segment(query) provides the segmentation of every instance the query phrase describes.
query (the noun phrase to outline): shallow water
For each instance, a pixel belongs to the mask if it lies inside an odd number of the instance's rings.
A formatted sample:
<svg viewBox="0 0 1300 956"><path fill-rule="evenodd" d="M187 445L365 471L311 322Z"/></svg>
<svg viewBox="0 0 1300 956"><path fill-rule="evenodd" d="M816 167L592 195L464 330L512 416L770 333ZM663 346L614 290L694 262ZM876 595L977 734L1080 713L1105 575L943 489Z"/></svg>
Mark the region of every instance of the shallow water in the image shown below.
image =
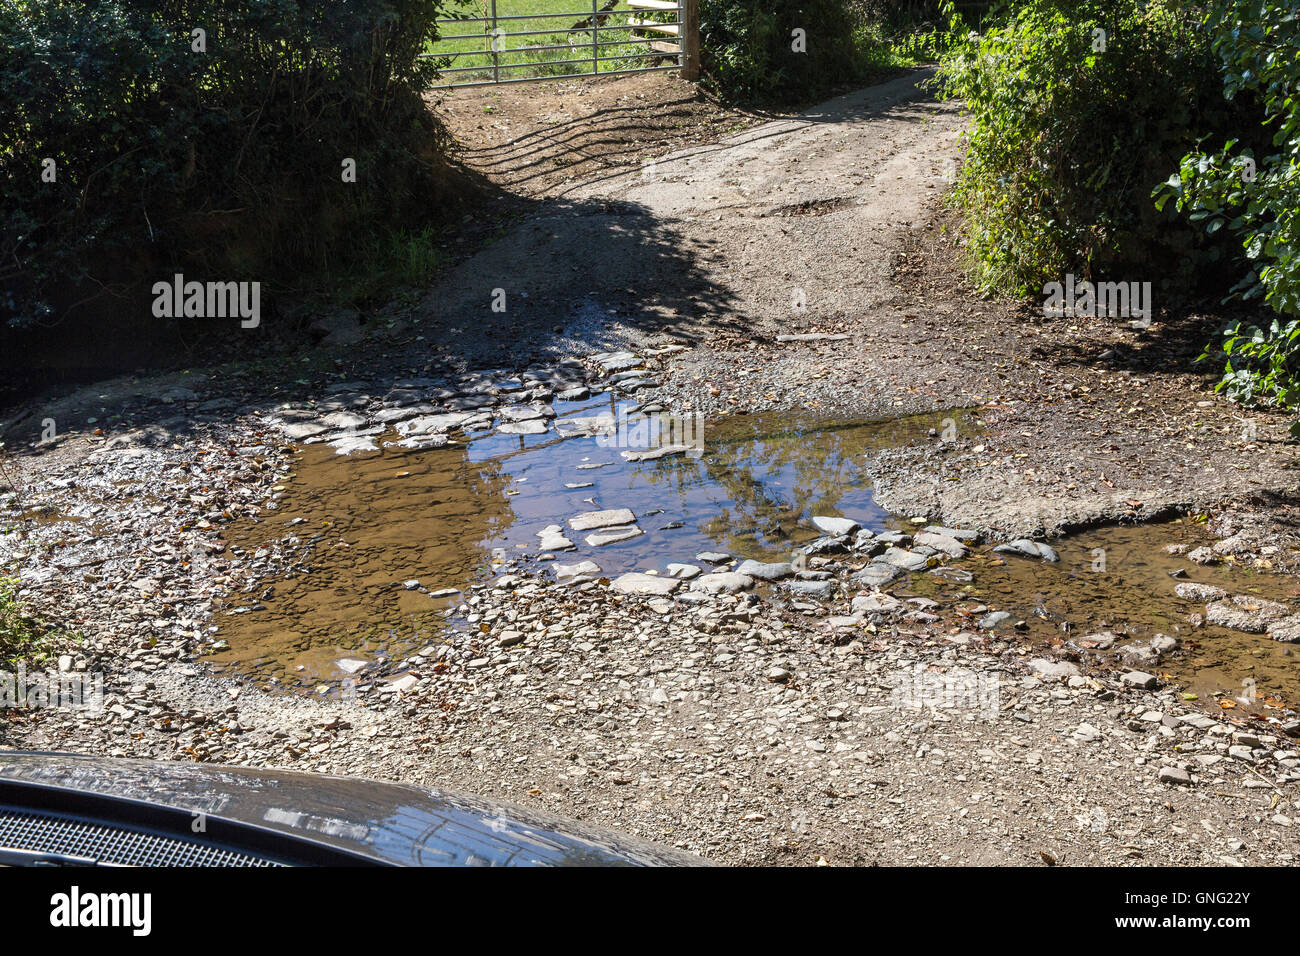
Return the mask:
<svg viewBox="0 0 1300 956"><path fill-rule="evenodd" d="M250 551L290 534L315 543L308 574L270 579L228 601L219 636L231 645L214 662L305 686L341 677L336 660L402 654L427 645L447 627L446 609L459 603L462 595L430 596L447 589L463 589L516 563L547 569L591 559L606 577L680 562L710 567L694 555L717 550L743 559L782 560L818 534L807 522L812 515L845 515L874 530L915 528L911 517L891 515L874 503L863 457L880 448L927 440L953 421L967 434L981 427L972 413L951 412L872 423L760 414L703 422L702 451L632 462L624 454L696 437L678 422L626 415L635 405L600 394L583 402L554 402L556 417L542 434L473 433L442 448L416 452L386 445L378 455L342 458L326 445L304 446L297 470L276 510L231 526L229 543ZM1068 644L1098 630L1114 630L1125 642L1164 633L1182 639L1188 652L1158 667L1207 699L1216 692L1240 696L1244 680L1254 680L1256 694L1300 701L1293 646L1216 627L1193 628L1187 616L1204 608L1176 598L1171 571L1183 569L1186 578L1286 602L1298 597L1283 579L1232 568L1203 568L1163 549L1173 542L1198 547L1207 537L1193 521L1098 529L1053 542L1062 558L1058 565L994 555L982 546L968 560L949 562L976 575L969 585L915 573L887 590L1010 611L1025 622L1017 632L1038 643ZM591 545L566 520L582 512L630 508L642 534L615 544ZM540 554L538 531L557 524L575 549ZM612 433L562 436L600 414L625 427Z"/></svg>

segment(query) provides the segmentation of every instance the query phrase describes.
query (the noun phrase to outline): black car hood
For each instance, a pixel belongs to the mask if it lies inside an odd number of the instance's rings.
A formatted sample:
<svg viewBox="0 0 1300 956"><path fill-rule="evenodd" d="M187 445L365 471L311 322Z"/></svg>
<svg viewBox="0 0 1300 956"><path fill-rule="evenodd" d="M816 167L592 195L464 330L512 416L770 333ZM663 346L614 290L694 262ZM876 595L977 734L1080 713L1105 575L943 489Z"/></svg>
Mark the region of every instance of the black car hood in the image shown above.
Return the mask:
<svg viewBox="0 0 1300 956"><path fill-rule="evenodd" d="M363 862L411 866L470 865L699 865L707 862L689 853L566 820L545 813L447 791L357 778L179 762L105 758L56 753L0 751L0 783L11 793L25 793L31 807L44 787L46 796L89 794L128 804L144 804L236 823L268 833L337 849Z"/></svg>

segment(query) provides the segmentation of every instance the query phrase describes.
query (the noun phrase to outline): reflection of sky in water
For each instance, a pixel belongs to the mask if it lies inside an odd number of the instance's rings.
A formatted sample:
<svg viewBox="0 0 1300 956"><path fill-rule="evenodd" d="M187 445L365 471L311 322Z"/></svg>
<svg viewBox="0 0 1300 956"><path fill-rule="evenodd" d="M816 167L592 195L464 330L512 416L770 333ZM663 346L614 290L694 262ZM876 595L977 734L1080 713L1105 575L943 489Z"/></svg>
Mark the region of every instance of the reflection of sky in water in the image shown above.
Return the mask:
<svg viewBox="0 0 1300 956"><path fill-rule="evenodd" d="M520 554L537 552L536 532L551 524L562 524L578 550L557 555L564 563L591 557L607 572L658 567L672 561L690 561L702 550L723 550L744 556L784 558L795 544L815 536L806 521L813 514L845 515L876 529L884 526L887 514L875 505L861 465L878 428L868 425L797 428L789 422L767 417L740 416L718 422L702 421L703 455L678 454L650 461L628 462L614 439L586 436L560 439L553 429L541 435L495 435L473 441L468 452L471 463L496 459L507 478L508 502L515 519L509 529L492 528L484 545ZM583 540L588 532L570 532L566 519L582 512L614 508L632 509L645 535L611 545L591 548ZM644 437L657 444L657 420L626 415L631 406L602 396L585 402L555 403L561 428L567 419L603 416L625 425L624 433L640 446ZM914 422L912 440L925 436L924 426ZM591 487L568 489L565 485L589 482ZM679 437L687 426L677 425Z"/></svg>
<svg viewBox="0 0 1300 956"><path fill-rule="evenodd" d="M492 577L493 555L528 559L540 552L539 530L558 524L577 550L554 552L558 564L594 560L607 575L693 562L700 551L724 551L736 556L786 560L795 546L816 536L807 519L815 514L844 515L876 529L885 526L887 514L873 504L863 469L865 455L880 447L933 439L926 434L944 415L870 424L805 421L767 415L702 420L703 453L629 462L616 441L587 434L568 438L576 420L603 416L629 425L641 445L654 444L654 422L626 414L632 405L601 395L585 401L554 404L557 415L543 434L463 436L449 447L409 453L390 446L379 455L342 459L325 446L307 446L281 507L260 521L239 521L226 532L230 544L251 551L290 533L313 543L308 573L274 577L232 597L218 621L230 649L213 657L216 663L254 664L293 679L333 673L336 659L420 644L445 625L444 610L458 598L431 599L429 594ZM590 546L566 521L582 512L630 508L643 535L607 546ZM413 578L421 588L401 586Z"/></svg>

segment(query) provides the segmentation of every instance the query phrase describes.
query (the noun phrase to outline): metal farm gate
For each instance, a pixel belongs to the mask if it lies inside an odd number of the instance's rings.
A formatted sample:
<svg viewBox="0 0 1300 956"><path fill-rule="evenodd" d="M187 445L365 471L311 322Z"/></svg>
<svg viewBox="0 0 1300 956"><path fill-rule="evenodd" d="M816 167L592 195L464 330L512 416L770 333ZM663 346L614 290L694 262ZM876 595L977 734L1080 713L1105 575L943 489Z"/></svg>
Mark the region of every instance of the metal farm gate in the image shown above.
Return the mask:
<svg viewBox="0 0 1300 956"><path fill-rule="evenodd" d="M678 69L687 80L699 79L699 25L698 0L592 0L589 8L574 10L585 0L482 0L483 16L438 19L439 37L424 55L449 61L440 72L446 81L433 86L437 89ZM563 8L563 12L549 12L554 7ZM517 12L536 8L542 12Z"/></svg>

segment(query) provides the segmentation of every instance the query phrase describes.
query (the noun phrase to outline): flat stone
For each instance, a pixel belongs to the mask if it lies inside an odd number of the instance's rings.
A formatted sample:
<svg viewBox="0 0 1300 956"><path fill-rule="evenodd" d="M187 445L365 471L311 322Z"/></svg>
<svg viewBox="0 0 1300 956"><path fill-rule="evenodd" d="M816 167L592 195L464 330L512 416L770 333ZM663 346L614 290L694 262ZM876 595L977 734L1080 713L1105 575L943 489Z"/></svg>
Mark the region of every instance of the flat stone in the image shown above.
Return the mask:
<svg viewBox="0 0 1300 956"><path fill-rule="evenodd" d="M939 525L928 525L923 528L923 533L940 535L955 539L967 544L977 544L982 536L976 531L957 529Z"/></svg>
<svg viewBox="0 0 1300 956"><path fill-rule="evenodd" d="M1160 782L1180 785L1189 785L1193 782L1191 776L1187 771L1177 767L1167 766L1162 766L1158 772L1158 779Z"/></svg>
<svg viewBox="0 0 1300 956"><path fill-rule="evenodd" d="M1159 682L1158 678L1154 675L1145 672L1137 671L1132 671L1125 674L1120 678L1122 682L1131 686L1148 689L1158 686Z"/></svg>
<svg viewBox="0 0 1300 956"><path fill-rule="evenodd" d="M701 573L701 569L695 565L680 563L669 563L666 567L666 573L670 576L682 580L689 580L695 578Z"/></svg>
<svg viewBox="0 0 1300 956"><path fill-rule="evenodd" d="M1028 660L1027 665L1031 673L1044 678L1059 679L1079 676L1081 672L1076 664L1066 661L1060 661L1041 658Z"/></svg>
<svg viewBox="0 0 1300 956"><path fill-rule="evenodd" d="M982 630L990 630L994 629L1012 618L1012 614L1005 611L994 611L982 616L978 623L978 627Z"/></svg>
<svg viewBox="0 0 1300 956"><path fill-rule="evenodd" d="M335 661L335 666L345 674L352 675L357 673L369 666L369 662L364 660L345 658Z"/></svg>
<svg viewBox="0 0 1300 956"><path fill-rule="evenodd" d="M936 551L941 552L953 558L965 558L969 553L969 548L958 540L950 536L933 532L922 531L914 537L914 546L922 546L932 548Z"/></svg>
<svg viewBox="0 0 1300 956"><path fill-rule="evenodd" d="M851 535L861 527L859 523L850 519L830 516L813 516L810 523L825 534L837 537Z"/></svg>
<svg viewBox="0 0 1300 956"><path fill-rule="evenodd" d="M280 427L282 434L291 441L301 441L306 438L322 434L330 430L329 426L316 422L302 422L282 425Z"/></svg>
<svg viewBox="0 0 1300 956"><path fill-rule="evenodd" d="M901 569L882 561L872 561L853 575L853 579L871 587L880 587L892 581L903 573Z"/></svg>
<svg viewBox="0 0 1300 956"><path fill-rule="evenodd" d="M499 425L497 431L502 434L515 434L519 435L532 434L545 434L549 429L548 425L542 420L527 420L518 422L505 422Z"/></svg>
<svg viewBox="0 0 1300 956"><path fill-rule="evenodd" d="M444 434L429 434L425 435L413 435L402 439L393 444L406 449L420 451L446 447L449 443L449 437Z"/></svg>
<svg viewBox="0 0 1300 956"><path fill-rule="evenodd" d="M329 443L330 447L334 448L337 455L350 455L367 453L379 451L379 447L373 438L361 436L359 437L351 437L338 439Z"/></svg>
<svg viewBox="0 0 1300 956"><path fill-rule="evenodd" d="M539 420L545 418L554 418L556 413L550 407L535 405L511 405L502 407L499 412L499 417L503 422L516 423Z"/></svg>
<svg viewBox="0 0 1300 956"><path fill-rule="evenodd" d="M615 590L627 594L667 595L676 590L683 583L679 579L661 575L655 575L637 572L629 572L612 581L611 587Z"/></svg>
<svg viewBox="0 0 1300 956"><path fill-rule="evenodd" d="M1222 599L1228 596L1228 592L1222 588L1211 585L1192 582L1184 582L1176 585L1175 594L1181 599L1206 603Z"/></svg>
<svg viewBox="0 0 1300 956"><path fill-rule="evenodd" d="M593 355L594 360L607 372L617 372L634 368L643 364L643 359L633 353L624 351Z"/></svg>
<svg viewBox="0 0 1300 956"><path fill-rule="evenodd" d="M635 522L636 518L632 511L625 508L611 509L583 513L568 519L569 526L576 531L583 531L616 526L629 525Z"/></svg>
<svg viewBox="0 0 1300 956"><path fill-rule="evenodd" d="M746 575L733 571L715 571L697 578L690 584L693 590L702 591L710 594L733 593L753 587L754 579Z"/></svg>
<svg viewBox="0 0 1300 956"><path fill-rule="evenodd" d="M374 416L375 421L385 425L435 413L434 407L426 404L419 404L404 407L380 409Z"/></svg>
<svg viewBox="0 0 1300 956"><path fill-rule="evenodd" d="M824 600L830 599L834 594L837 584L832 580L812 581L800 580L788 582L783 586L795 596Z"/></svg>
<svg viewBox="0 0 1300 956"><path fill-rule="evenodd" d="M344 430L362 427L367 423L366 417L355 413L343 411L337 411L324 416L320 421L333 430Z"/></svg>
<svg viewBox="0 0 1300 956"><path fill-rule="evenodd" d="M1046 544L1033 541L1029 539L1019 539L993 548L996 553L1017 555L1034 558L1053 563L1059 561L1059 556L1055 550Z"/></svg>
<svg viewBox="0 0 1300 956"><path fill-rule="evenodd" d="M706 551L695 554L695 559L710 564L724 564L731 561L731 555L719 552Z"/></svg>
<svg viewBox="0 0 1300 956"><path fill-rule="evenodd" d="M1238 595L1231 598L1214 602L1206 606L1206 622L1212 624L1248 633L1262 634L1269 629L1269 625L1289 615L1289 609L1286 605L1242 595Z"/></svg>
<svg viewBox="0 0 1300 956"><path fill-rule="evenodd" d="M1300 613L1282 619L1271 624L1267 633L1272 640L1290 643L1300 643Z"/></svg>
<svg viewBox="0 0 1300 956"><path fill-rule="evenodd" d="M902 601L886 593L876 593L869 595L862 595L852 598L851 607L857 613L894 613L902 610L906 607Z"/></svg>
<svg viewBox="0 0 1300 956"><path fill-rule="evenodd" d="M553 526L555 530L548 529L544 532L538 533L540 551L566 551L575 549L576 545L561 533L558 526Z"/></svg>
<svg viewBox="0 0 1300 956"><path fill-rule="evenodd" d="M651 449L641 450L625 450L620 452L621 456L629 462L637 462L650 461L673 455L698 453L699 449L695 446L680 444L670 444Z"/></svg>
<svg viewBox="0 0 1300 956"><path fill-rule="evenodd" d="M420 416L400 422L396 426L397 432L404 436L435 433L444 433L459 427L471 419L470 414L456 413Z"/></svg>
<svg viewBox="0 0 1300 956"><path fill-rule="evenodd" d="M636 525L624 527L615 527L601 530L587 536L584 540L590 546L597 547L624 541L644 534L643 530Z"/></svg>
<svg viewBox="0 0 1300 956"><path fill-rule="evenodd" d="M925 569L929 564L930 559L925 555L899 548L888 547L880 558L886 563L907 571L917 571Z"/></svg>
<svg viewBox="0 0 1300 956"><path fill-rule="evenodd" d="M558 564L554 565L556 580L562 583L577 583L595 578L601 574L601 568L592 561L584 561L574 564Z"/></svg>
<svg viewBox="0 0 1300 956"><path fill-rule="evenodd" d="M788 562L779 562L765 563L752 560L745 560L736 570L740 573L766 581L775 581L794 575L794 567Z"/></svg>
<svg viewBox="0 0 1300 956"><path fill-rule="evenodd" d="M508 630L502 632L498 638L498 645L502 647L509 647L517 645L521 643L525 640L525 634L518 631Z"/></svg>
<svg viewBox="0 0 1300 956"><path fill-rule="evenodd" d="M810 556L832 554L847 554L850 550L850 539L846 536L825 535L816 539L801 549L803 553Z"/></svg>

